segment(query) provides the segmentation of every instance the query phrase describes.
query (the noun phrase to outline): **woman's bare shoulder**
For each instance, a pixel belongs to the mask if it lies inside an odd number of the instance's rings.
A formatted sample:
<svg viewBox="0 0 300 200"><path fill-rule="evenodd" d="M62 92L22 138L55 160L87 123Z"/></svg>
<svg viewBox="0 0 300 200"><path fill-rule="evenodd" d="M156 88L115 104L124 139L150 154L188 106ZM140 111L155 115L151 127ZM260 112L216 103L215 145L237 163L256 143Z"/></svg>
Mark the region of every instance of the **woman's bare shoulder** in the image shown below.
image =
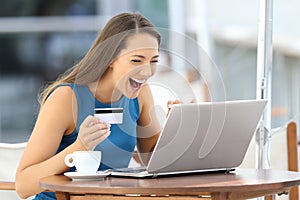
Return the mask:
<svg viewBox="0 0 300 200"><path fill-rule="evenodd" d="M70 86L64 85L65 86L60 86L58 87L54 90L52 92L47 99L44 104L44 105L55 104L53 105L58 105L69 104L72 99L74 98L74 94L73 90Z"/></svg>
<svg viewBox="0 0 300 200"><path fill-rule="evenodd" d="M149 86L149 84L148 86L147 84L143 86L140 91L138 96L139 102L142 105L149 102L153 102L153 98L151 90Z"/></svg>
<svg viewBox="0 0 300 200"><path fill-rule="evenodd" d="M72 88L68 86L60 86L53 91L42 106L40 111L40 115L45 116L47 120L48 119L53 119L50 121L57 121L55 123L61 124L62 126L67 127L68 130L72 130L74 126L74 119L75 121L77 120L73 117L76 116L77 110L77 104L74 92Z"/></svg>

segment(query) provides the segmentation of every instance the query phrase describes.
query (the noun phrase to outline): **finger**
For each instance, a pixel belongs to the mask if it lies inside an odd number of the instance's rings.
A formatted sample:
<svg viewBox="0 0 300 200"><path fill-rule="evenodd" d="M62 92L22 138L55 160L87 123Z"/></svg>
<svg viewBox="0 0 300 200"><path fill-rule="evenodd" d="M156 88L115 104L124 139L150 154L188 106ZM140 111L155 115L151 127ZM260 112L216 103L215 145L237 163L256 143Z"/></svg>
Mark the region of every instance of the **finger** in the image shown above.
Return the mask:
<svg viewBox="0 0 300 200"><path fill-rule="evenodd" d="M91 140L92 142L95 141L98 143L102 141L108 137L110 135L111 131L101 131L101 133L96 135L98 136L96 137L95 137Z"/></svg>
<svg viewBox="0 0 300 200"><path fill-rule="evenodd" d="M89 135L94 135L102 131L107 132L105 131L110 131L110 129L111 125L109 124L102 123L98 124L95 124L89 127L83 129L85 130L81 132L84 133L85 137L87 137Z"/></svg>
<svg viewBox="0 0 300 200"><path fill-rule="evenodd" d="M173 105L173 101L169 100L167 103L167 107L169 110L172 106Z"/></svg>
<svg viewBox="0 0 300 200"><path fill-rule="evenodd" d="M96 121L94 121L98 124L105 124L105 125L110 127L110 124L106 123L107 122L101 121L98 117L94 117ZM94 125L93 123L92 125Z"/></svg>
<svg viewBox="0 0 300 200"><path fill-rule="evenodd" d="M95 125L85 128L87 127L82 127L81 129L81 133L79 135L80 138L83 143L87 143L92 140L96 137L97 137L97 134L103 134L105 132L110 131L110 125L104 124L95 124Z"/></svg>
<svg viewBox="0 0 300 200"><path fill-rule="evenodd" d="M167 107L169 110L172 106L172 105L176 104L180 104L183 103L179 100L171 101L170 99L167 103Z"/></svg>
<svg viewBox="0 0 300 200"><path fill-rule="evenodd" d="M167 103L168 104L173 104L173 101L172 100L168 100Z"/></svg>
<svg viewBox="0 0 300 200"><path fill-rule="evenodd" d="M98 123L101 123L101 120L98 118L96 118Z"/></svg>
<svg viewBox="0 0 300 200"><path fill-rule="evenodd" d="M173 103L174 104L181 104L182 102L180 100L176 99Z"/></svg>
<svg viewBox="0 0 300 200"><path fill-rule="evenodd" d="M82 121L81 127L88 127L92 125L97 123L97 118L94 117L90 115L88 116L87 116L83 122Z"/></svg>
<svg viewBox="0 0 300 200"><path fill-rule="evenodd" d="M110 131L110 129L100 129L102 130L98 130L92 133L91 133L87 136L86 137L89 142L95 140L100 137L106 133Z"/></svg>
<svg viewBox="0 0 300 200"><path fill-rule="evenodd" d="M83 135L81 135L81 139L85 142L88 143L92 141L101 136L107 132L111 130L109 129L100 129L102 130L96 129L98 130L88 132Z"/></svg>
<svg viewBox="0 0 300 200"><path fill-rule="evenodd" d="M195 99L193 99L189 102L192 103L197 103L197 100Z"/></svg>
<svg viewBox="0 0 300 200"><path fill-rule="evenodd" d="M111 125L110 124L102 123L99 123L95 124L87 128L88 132L89 132L93 133L91 132L97 132L95 131L106 129L110 129Z"/></svg>
<svg viewBox="0 0 300 200"><path fill-rule="evenodd" d="M98 137L94 138L93 140L89 141L89 145L93 148L96 148L94 147L103 141L110 135L111 131L108 131L102 134Z"/></svg>

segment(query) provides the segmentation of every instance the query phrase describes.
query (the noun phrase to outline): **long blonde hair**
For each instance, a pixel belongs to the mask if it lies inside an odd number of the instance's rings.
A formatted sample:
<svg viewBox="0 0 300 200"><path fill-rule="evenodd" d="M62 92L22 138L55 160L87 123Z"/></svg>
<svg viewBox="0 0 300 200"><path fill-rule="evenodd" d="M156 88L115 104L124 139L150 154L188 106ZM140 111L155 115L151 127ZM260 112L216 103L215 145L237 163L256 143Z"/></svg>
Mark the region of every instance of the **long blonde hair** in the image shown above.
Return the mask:
<svg viewBox="0 0 300 200"><path fill-rule="evenodd" d="M160 46L161 37L150 21L139 13L122 13L111 18L102 30L98 35L94 42L89 50L79 63L75 65L60 76L58 78L55 82L49 85L40 93L39 97L39 101L42 106L50 94L58 85L66 83L75 83L79 85L87 84L98 80L103 74L111 63L117 57L121 50L125 48L125 41L128 36L138 32L143 32L148 33L157 38L158 43Z"/></svg>

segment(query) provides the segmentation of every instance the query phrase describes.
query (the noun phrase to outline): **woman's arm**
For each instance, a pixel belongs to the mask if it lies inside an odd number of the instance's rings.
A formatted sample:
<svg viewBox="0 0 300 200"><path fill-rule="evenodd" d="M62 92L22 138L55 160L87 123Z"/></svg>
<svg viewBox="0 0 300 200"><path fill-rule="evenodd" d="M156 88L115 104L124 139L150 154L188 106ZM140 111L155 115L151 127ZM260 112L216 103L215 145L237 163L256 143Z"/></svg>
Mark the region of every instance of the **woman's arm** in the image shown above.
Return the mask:
<svg viewBox="0 0 300 200"><path fill-rule="evenodd" d="M138 119L137 136L137 149L140 156L140 160L142 161L144 165L147 165L151 155L152 150L153 151L159 136L162 129L161 124L158 120L156 114L153 97L149 85L144 85L139 94L139 103L141 111L139 121ZM169 100L166 104L168 110L167 115L168 116L170 110L173 104L178 104L182 103L181 101L176 99L177 100Z"/></svg>
<svg viewBox="0 0 300 200"><path fill-rule="evenodd" d="M81 148L80 144L74 144L63 152L55 156L56 151L64 134L71 132L71 129L75 127L74 120L72 114L72 99L73 93L71 87L60 87L51 94L43 106L42 106L34 128L23 155L16 174L16 190L20 197L26 198L42 191L42 190L39 186L39 179L46 176L64 172L67 168L63 161L66 154Z"/></svg>
<svg viewBox="0 0 300 200"><path fill-rule="evenodd" d="M77 106L72 106L77 104L73 91L69 86L63 86L56 89L49 97L43 106L42 106L34 128L17 170L16 175L16 191L21 198L26 198L42 191L39 185L39 180L44 177L65 172L68 168L64 163L64 159L67 154L80 150L86 150L87 145L85 145L84 140L85 138L78 139L71 145L58 154L56 152L64 134L71 134L75 128L75 123L77 120ZM90 116L83 122L80 128L80 132L89 133L95 133L102 134L104 140L105 138L104 133L108 132L102 124L99 124L96 118ZM84 134L79 133L79 137ZM100 128L103 132L99 131Z"/></svg>
<svg viewBox="0 0 300 200"><path fill-rule="evenodd" d="M140 116L138 121L137 132L137 149L141 159L144 165L146 165L154 148L160 133L161 129L160 123L158 121L154 107L154 103L151 91L148 85L144 85L140 92L138 97L139 101L140 109Z"/></svg>

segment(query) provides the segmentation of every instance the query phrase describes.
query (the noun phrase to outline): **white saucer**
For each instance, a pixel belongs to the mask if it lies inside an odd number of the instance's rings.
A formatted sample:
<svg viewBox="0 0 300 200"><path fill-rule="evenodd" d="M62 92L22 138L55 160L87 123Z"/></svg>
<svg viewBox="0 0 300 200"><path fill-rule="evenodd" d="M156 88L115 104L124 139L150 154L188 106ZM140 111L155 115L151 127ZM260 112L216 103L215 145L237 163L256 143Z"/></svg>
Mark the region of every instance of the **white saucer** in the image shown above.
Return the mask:
<svg viewBox="0 0 300 200"><path fill-rule="evenodd" d="M110 175L110 172L108 172L98 171L98 172L90 174L84 174L76 172L65 172L64 175L70 178L74 181L78 181L95 180L103 180L106 176Z"/></svg>

